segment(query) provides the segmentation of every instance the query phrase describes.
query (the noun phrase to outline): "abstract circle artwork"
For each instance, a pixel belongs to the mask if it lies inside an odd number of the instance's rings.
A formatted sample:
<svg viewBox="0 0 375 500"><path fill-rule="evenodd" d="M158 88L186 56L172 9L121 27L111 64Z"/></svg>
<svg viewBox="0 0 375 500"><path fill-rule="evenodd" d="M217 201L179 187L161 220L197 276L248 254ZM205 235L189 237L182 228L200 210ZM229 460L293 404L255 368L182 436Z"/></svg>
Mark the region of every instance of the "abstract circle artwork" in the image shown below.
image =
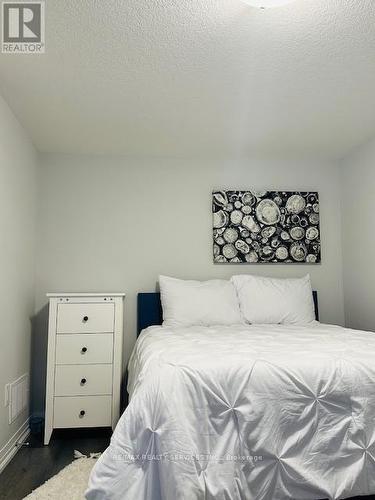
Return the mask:
<svg viewBox="0 0 375 500"><path fill-rule="evenodd" d="M321 262L320 213L319 196L317 192L263 191L242 191L213 191L212 198L213 220L213 255L215 263L304 263L315 264Z"/></svg>

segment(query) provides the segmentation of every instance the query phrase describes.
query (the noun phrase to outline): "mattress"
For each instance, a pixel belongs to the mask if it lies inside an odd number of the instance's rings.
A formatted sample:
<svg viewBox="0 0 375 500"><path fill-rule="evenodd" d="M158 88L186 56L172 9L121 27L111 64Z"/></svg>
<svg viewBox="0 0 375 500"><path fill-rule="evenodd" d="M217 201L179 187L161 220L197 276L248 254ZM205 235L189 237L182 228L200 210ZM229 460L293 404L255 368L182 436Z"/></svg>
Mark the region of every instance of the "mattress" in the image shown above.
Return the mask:
<svg viewBox="0 0 375 500"><path fill-rule="evenodd" d="M117 425L110 444L93 469L86 494L86 499L141 500L335 499L375 493L375 334L315 322L307 326L256 325L252 326L169 328L151 327L141 333L131 357L129 373L130 403Z"/></svg>

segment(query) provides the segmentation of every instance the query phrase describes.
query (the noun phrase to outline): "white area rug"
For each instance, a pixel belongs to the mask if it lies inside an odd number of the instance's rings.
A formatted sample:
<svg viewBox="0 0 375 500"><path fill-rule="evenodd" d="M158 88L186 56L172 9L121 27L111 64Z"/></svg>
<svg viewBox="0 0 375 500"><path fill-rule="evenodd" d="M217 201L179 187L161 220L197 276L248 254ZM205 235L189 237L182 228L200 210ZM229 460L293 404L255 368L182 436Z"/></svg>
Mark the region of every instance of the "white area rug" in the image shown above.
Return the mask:
<svg viewBox="0 0 375 500"><path fill-rule="evenodd" d="M84 500L84 493L87 488L88 481L90 473L95 463L96 463L98 454L97 454L92 458L80 458L74 461L30 494L23 500Z"/></svg>

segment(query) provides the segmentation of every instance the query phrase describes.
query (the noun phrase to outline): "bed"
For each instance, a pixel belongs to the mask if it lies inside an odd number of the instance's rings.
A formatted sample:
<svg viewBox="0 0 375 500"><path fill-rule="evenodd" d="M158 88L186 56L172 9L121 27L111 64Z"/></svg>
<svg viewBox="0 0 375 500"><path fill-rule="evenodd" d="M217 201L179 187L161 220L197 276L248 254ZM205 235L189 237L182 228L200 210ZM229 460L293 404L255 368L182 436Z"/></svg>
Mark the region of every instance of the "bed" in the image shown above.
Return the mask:
<svg viewBox="0 0 375 500"><path fill-rule="evenodd" d="M305 326L273 325L193 327L175 329L160 326L160 298L155 294L141 294L138 299L138 325L141 332L132 355L129 367L129 384L130 403L122 416L112 438L110 446L100 458L92 472L86 498L90 500L230 500L339 499L375 493L375 334L368 332L351 330L315 322ZM317 295L314 293L316 318L318 314Z"/></svg>

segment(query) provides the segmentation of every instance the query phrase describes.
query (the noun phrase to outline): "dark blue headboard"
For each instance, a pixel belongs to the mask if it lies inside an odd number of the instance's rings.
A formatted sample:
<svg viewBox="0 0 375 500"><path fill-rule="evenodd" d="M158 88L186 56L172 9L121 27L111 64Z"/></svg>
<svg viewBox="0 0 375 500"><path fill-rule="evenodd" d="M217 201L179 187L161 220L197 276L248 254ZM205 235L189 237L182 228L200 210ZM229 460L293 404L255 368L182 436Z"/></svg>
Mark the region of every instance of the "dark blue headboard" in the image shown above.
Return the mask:
<svg viewBox="0 0 375 500"><path fill-rule="evenodd" d="M163 320L162 309L160 297L160 293L139 293L137 300L137 337L141 332L142 330L150 326L157 325L161 325Z"/></svg>
<svg viewBox="0 0 375 500"><path fill-rule="evenodd" d="M161 325L163 320L161 302L160 297L160 293L139 293L137 301L137 337L141 332L142 330L150 326L157 325ZM318 295L316 291L313 291L313 295L316 319L319 320Z"/></svg>

